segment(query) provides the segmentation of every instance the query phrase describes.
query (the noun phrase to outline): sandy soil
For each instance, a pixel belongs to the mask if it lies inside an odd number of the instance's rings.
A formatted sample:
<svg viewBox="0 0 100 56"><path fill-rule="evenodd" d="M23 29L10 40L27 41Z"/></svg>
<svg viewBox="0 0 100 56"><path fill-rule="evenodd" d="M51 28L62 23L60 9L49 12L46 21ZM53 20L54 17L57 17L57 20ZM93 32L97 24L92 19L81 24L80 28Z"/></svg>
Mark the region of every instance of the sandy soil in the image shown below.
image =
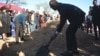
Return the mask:
<svg viewBox="0 0 100 56"><path fill-rule="evenodd" d="M24 42L22 42L19 44L15 44L15 39L10 37L9 40L6 41L0 40L0 56L36 56L37 51L38 51L41 46L46 44L49 40L50 38L53 34L55 30L56 26L58 23L53 22L49 24L48 25L46 28L37 29L35 32L32 33L33 39L34 40L28 40ZM76 34L77 37L78 49L80 53L80 55L73 55L76 56L100 56L100 40L94 40L94 37L93 36L81 31L80 29L79 29ZM59 34L57 38L55 38L57 39L53 41L49 47L50 53L49 53L50 55L48 56L61 56L60 53L64 52L66 49L66 43L65 34L66 26L68 25L65 25L62 32L64 34Z"/></svg>

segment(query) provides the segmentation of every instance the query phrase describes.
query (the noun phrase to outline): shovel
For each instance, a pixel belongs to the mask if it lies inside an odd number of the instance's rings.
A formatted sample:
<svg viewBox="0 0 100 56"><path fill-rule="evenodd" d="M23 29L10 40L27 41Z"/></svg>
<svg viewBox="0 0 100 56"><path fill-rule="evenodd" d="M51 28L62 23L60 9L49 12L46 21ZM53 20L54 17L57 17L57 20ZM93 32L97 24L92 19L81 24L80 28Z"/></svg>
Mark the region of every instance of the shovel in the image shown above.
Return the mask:
<svg viewBox="0 0 100 56"><path fill-rule="evenodd" d="M50 41L45 45L40 47L36 54L36 56L49 56L49 54L50 50L48 48L53 40L55 39L54 35L53 37L51 37Z"/></svg>

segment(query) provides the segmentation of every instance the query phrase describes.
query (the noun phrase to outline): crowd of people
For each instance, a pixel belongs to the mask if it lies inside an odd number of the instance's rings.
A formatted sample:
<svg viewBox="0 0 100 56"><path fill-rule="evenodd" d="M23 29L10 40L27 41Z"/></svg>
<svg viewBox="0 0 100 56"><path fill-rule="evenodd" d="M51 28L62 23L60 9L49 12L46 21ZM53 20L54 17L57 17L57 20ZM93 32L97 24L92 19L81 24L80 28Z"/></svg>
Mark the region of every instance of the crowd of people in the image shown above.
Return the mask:
<svg viewBox="0 0 100 56"><path fill-rule="evenodd" d="M45 12L44 10L42 14L41 14L38 12L32 11L34 10L29 11L28 9L23 8L21 12L17 11L18 10L14 10L12 11L8 9L8 8L4 6L5 7L1 7L0 10L0 35L3 40L6 40L8 35L12 35L11 36L16 38L16 43L19 43L19 36L21 40L24 41L25 41L24 36L25 35L27 35L32 39L31 33L37 29L39 28L43 28L46 27L47 24L49 20L52 20L53 16L52 18L52 14L51 16L50 14Z"/></svg>
<svg viewBox="0 0 100 56"><path fill-rule="evenodd" d="M100 37L100 21L99 23L100 19L99 20L100 16L99 13L100 15L100 4L99 6L97 0L93 0L93 6L90 6L89 9L88 15L86 15L85 19L82 26L83 26L82 29L84 31L88 33L89 34L93 34L94 32L95 40L98 40Z"/></svg>
<svg viewBox="0 0 100 56"><path fill-rule="evenodd" d="M85 12L81 10L81 9L76 6L70 4L66 4L60 3L55 0L51 0L50 3L50 7L55 10L59 10L58 11L60 15L57 15L56 19L55 20L60 22L59 25L58 25L56 30L50 41L54 40L57 36L62 30L64 25L66 22L66 20L69 20L70 24L66 31L66 38L68 54L74 54L72 53L77 54L78 54L77 50L77 46L75 34L78 28L80 27L84 32L85 29L87 33L93 33L94 31L95 40L98 40L100 37L100 21L99 23L100 19L99 20L100 16L100 7L97 2L97 0L93 0L93 6L90 6L89 9L88 15L85 15ZM24 41L25 41L24 36L25 35L29 35L29 36L32 40L32 36L31 33L35 31L35 30L39 28L43 28L46 27L47 23L49 19L52 20L52 18L53 18L51 14L47 13L44 11L43 10L43 14L39 14L39 11L38 13L32 10L30 11L27 9L23 9L22 12L20 12L19 14L17 10L11 11L7 8L5 7L1 7L0 12L0 35L1 35L3 40L6 40L8 32L9 33L11 33L11 36L16 38L16 43L19 43L19 36L21 40ZM67 54L63 54L66 55L67 55Z"/></svg>

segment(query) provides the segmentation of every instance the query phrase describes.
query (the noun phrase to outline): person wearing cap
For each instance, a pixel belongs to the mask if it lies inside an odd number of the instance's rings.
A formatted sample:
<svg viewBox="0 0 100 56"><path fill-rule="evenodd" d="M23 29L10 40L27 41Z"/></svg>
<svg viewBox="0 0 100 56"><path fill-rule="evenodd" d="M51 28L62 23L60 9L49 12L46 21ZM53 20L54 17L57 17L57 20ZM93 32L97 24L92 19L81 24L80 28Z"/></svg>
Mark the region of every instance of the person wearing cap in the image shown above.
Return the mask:
<svg viewBox="0 0 100 56"><path fill-rule="evenodd" d="M50 41L53 41L62 30L64 25L65 24L67 19L69 20L70 24L67 29L66 32L66 42L67 48L66 52L65 52L61 55L66 56L73 56L73 54L79 54L78 50L77 49L77 40L75 34L77 30L81 25L85 18L85 12L83 11L78 7L74 5L70 4L61 3L55 0L50 0L50 4L49 2L51 8L58 11L60 15L60 21L54 34L51 38Z"/></svg>

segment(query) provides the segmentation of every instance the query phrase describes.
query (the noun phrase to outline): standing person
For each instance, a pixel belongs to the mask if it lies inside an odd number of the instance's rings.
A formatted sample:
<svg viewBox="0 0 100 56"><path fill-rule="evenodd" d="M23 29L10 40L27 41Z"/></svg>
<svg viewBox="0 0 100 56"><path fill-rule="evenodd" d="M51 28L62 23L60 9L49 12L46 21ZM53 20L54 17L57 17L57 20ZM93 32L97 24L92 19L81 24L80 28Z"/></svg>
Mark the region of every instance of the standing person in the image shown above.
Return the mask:
<svg viewBox="0 0 100 56"><path fill-rule="evenodd" d="M95 36L95 40L99 40L97 39L100 37L100 6L98 6L97 1L98 0L93 0L93 5L91 13L93 22L94 30ZM98 37L97 31L98 33L97 28L98 26L99 31L99 37Z"/></svg>
<svg viewBox="0 0 100 56"><path fill-rule="evenodd" d="M14 17L14 12L12 12L10 16L11 18L10 24L11 30L11 36L14 37L15 37L15 27L13 19Z"/></svg>
<svg viewBox="0 0 100 56"><path fill-rule="evenodd" d="M36 25L36 29L38 29L40 26L40 22L39 13L36 13L36 20L35 21Z"/></svg>
<svg viewBox="0 0 100 56"><path fill-rule="evenodd" d="M89 13L86 17L86 28L88 34L89 32L92 33L92 16L90 15L90 11ZM90 30L89 31L89 29L90 29Z"/></svg>
<svg viewBox="0 0 100 56"><path fill-rule="evenodd" d="M40 26L41 28L46 27L46 23L45 20L44 15L40 15L39 19L40 17Z"/></svg>
<svg viewBox="0 0 100 56"><path fill-rule="evenodd" d="M4 40L6 40L8 32L9 34L10 32L10 15L8 13L8 9L6 7L2 7L1 10L1 11L0 15L1 13L0 17L1 25L3 26L0 27L0 31L2 34L3 41Z"/></svg>
<svg viewBox="0 0 100 56"><path fill-rule="evenodd" d="M32 35L31 34L35 29L35 25L33 17L32 18L33 12L28 12L28 17L27 15L26 23L27 33L32 40Z"/></svg>
<svg viewBox="0 0 100 56"><path fill-rule="evenodd" d="M62 30L63 27L66 22L67 18L69 20L70 24L67 29L66 32L66 41L67 49L65 53L64 52L63 56L73 56L73 54L79 54L78 50L77 49L77 44L76 40L77 42L75 35L75 34L77 30L81 25L84 20L85 16L85 13L79 8L73 5L69 4L60 3L55 0L51 0L50 3L50 7L55 10L59 10L58 11L60 15L60 21L59 25L58 25L56 30L53 36L52 36L50 41L53 41Z"/></svg>
<svg viewBox="0 0 100 56"><path fill-rule="evenodd" d="M35 18L36 14L35 16L35 11L32 10L31 13L32 13L31 18L31 25L30 30L31 32L35 31L36 27L35 19L36 17Z"/></svg>

